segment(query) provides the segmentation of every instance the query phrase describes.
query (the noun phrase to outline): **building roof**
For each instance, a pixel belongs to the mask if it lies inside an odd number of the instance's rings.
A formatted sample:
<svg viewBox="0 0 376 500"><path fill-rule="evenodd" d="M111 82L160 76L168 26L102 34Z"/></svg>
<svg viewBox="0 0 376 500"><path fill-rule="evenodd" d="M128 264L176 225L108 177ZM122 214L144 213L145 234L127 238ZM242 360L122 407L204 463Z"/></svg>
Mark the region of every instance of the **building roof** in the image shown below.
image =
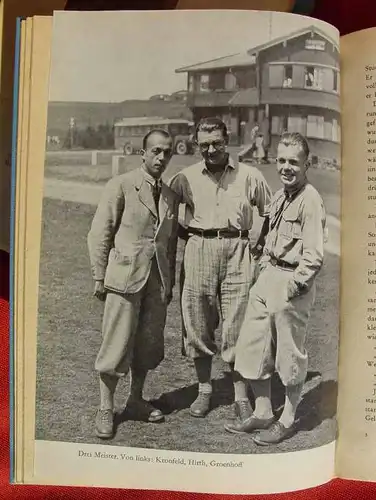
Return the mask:
<svg viewBox="0 0 376 500"><path fill-rule="evenodd" d="M116 122L113 126L155 126L171 124L191 124L192 122L188 120L184 119L171 119L155 116L157 117L137 117L125 118Z"/></svg>
<svg viewBox="0 0 376 500"><path fill-rule="evenodd" d="M202 70L222 68L240 66L245 66L254 65L256 62L256 57L245 52L246 53L238 53L226 56L208 61L200 63L190 66L183 67L176 70L176 73L181 73L189 71L197 71Z"/></svg>
<svg viewBox="0 0 376 500"><path fill-rule="evenodd" d="M311 25L309 26L293 32L289 35L276 38L268 42L259 45L254 48L249 49L247 52L251 54L257 53L286 41L302 36L309 33L314 33L324 38L332 44L339 50L338 42L337 42L326 34L325 32L316 26Z"/></svg>
<svg viewBox="0 0 376 500"><path fill-rule="evenodd" d="M197 71L230 67L255 65L258 53L262 51L284 42L304 35L312 32L319 35L327 40L338 49L338 43L323 31L315 26L312 25L294 32L289 35L273 39L268 42L261 44L242 53L238 53L187 66L175 70L176 73L181 73L191 71Z"/></svg>

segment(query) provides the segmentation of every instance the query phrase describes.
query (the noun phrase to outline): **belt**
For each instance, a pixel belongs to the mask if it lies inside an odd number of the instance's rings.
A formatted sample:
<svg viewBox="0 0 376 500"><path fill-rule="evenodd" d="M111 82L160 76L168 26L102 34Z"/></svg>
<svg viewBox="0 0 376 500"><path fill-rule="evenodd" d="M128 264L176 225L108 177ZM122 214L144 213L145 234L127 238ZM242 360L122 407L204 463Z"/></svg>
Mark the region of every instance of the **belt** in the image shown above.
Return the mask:
<svg viewBox="0 0 376 500"><path fill-rule="evenodd" d="M271 265L285 269L292 270L296 269L298 266L298 264L291 264L279 259L277 259L273 257L271 257L270 260Z"/></svg>
<svg viewBox="0 0 376 500"><path fill-rule="evenodd" d="M187 232L191 234L200 236L204 238L249 238L249 230L241 230L219 229L201 229L190 227L188 227Z"/></svg>

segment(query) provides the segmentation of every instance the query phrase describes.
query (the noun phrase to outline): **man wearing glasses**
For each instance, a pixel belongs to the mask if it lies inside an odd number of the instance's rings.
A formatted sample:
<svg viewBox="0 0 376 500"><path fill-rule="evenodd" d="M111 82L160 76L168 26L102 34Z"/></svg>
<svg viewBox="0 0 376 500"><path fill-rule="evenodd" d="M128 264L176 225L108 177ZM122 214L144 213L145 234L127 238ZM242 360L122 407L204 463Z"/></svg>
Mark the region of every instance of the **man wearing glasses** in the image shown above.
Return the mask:
<svg viewBox="0 0 376 500"><path fill-rule="evenodd" d="M296 410L299 402L307 372L308 360L305 344L307 326L315 297L315 279L323 264L326 217L322 198L313 186L307 180L309 149L306 139L300 133L284 133L280 141L277 154L277 169L283 187L274 195L270 209L270 227L260 264L260 275L250 294L248 306L236 349L235 367L245 379L249 379L255 398L255 410L252 416L245 419L238 418L235 422L226 424L227 431L235 433L253 433L253 440L260 445L274 445L290 437L295 431L294 425ZM271 377L276 370L285 388L285 405L279 420L274 419L271 402Z"/></svg>
<svg viewBox="0 0 376 500"><path fill-rule="evenodd" d="M178 195L181 204L185 204L185 226L188 234L183 263L185 276L182 288L181 304L185 337L184 342L185 353L194 360L199 386L198 396L189 409L192 417L205 417L210 409L212 390L211 378L212 358L217 351L214 333L219 324L219 308L222 320L221 352L223 360L229 364L232 372L235 396L235 413L247 419L251 413L245 382L234 369L235 348L248 301L249 290L252 283L252 269L249 234L253 224L253 210L256 206L260 216L267 219L271 191L260 171L243 163L235 163L227 153L228 135L226 125L219 118L205 118L199 122L194 135L203 160L183 170L170 181L170 186ZM261 232L257 247L263 243L265 223Z"/></svg>

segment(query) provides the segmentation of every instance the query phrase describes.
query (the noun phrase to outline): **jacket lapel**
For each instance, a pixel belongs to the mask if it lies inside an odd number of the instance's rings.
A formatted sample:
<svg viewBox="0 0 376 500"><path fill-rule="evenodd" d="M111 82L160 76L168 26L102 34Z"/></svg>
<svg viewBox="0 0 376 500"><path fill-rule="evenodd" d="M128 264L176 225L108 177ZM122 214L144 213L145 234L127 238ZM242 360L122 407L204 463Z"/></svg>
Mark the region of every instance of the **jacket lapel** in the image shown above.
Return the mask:
<svg viewBox="0 0 376 500"><path fill-rule="evenodd" d="M166 214L168 207L168 203L170 191L169 187L163 182L162 183L161 194L159 204L159 217L161 222L162 222L166 215Z"/></svg>
<svg viewBox="0 0 376 500"><path fill-rule="evenodd" d="M157 213L151 187L147 182L145 179L141 179L141 181L139 185L139 190L138 192L140 201L148 208L153 215L157 218Z"/></svg>
<svg viewBox="0 0 376 500"><path fill-rule="evenodd" d="M158 234L161 228L166 217L169 206L169 202L171 195L171 189L163 182L162 181L162 186L160 199L159 204L159 216L160 218L158 227L156 232L156 236Z"/></svg>

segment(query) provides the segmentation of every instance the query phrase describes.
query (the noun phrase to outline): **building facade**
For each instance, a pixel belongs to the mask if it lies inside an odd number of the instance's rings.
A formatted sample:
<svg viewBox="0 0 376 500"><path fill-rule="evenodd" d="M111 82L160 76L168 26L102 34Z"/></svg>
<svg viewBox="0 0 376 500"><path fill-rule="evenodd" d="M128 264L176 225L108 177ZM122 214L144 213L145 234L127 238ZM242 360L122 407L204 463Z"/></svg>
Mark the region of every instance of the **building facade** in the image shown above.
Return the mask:
<svg viewBox="0 0 376 500"><path fill-rule="evenodd" d="M219 116L224 120L230 130L230 145L243 145L249 142L252 128L258 124L271 157L275 156L278 139L283 131L299 131L308 138L313 159L339 165L340 159L340 95L339 50L338 45L319 29L313 26L294 33L287 37L276 39L242 53L232 55L178 69L178 73L186 72L188 93L187 105L192 110L194 122L205 116Z"/></svg>

